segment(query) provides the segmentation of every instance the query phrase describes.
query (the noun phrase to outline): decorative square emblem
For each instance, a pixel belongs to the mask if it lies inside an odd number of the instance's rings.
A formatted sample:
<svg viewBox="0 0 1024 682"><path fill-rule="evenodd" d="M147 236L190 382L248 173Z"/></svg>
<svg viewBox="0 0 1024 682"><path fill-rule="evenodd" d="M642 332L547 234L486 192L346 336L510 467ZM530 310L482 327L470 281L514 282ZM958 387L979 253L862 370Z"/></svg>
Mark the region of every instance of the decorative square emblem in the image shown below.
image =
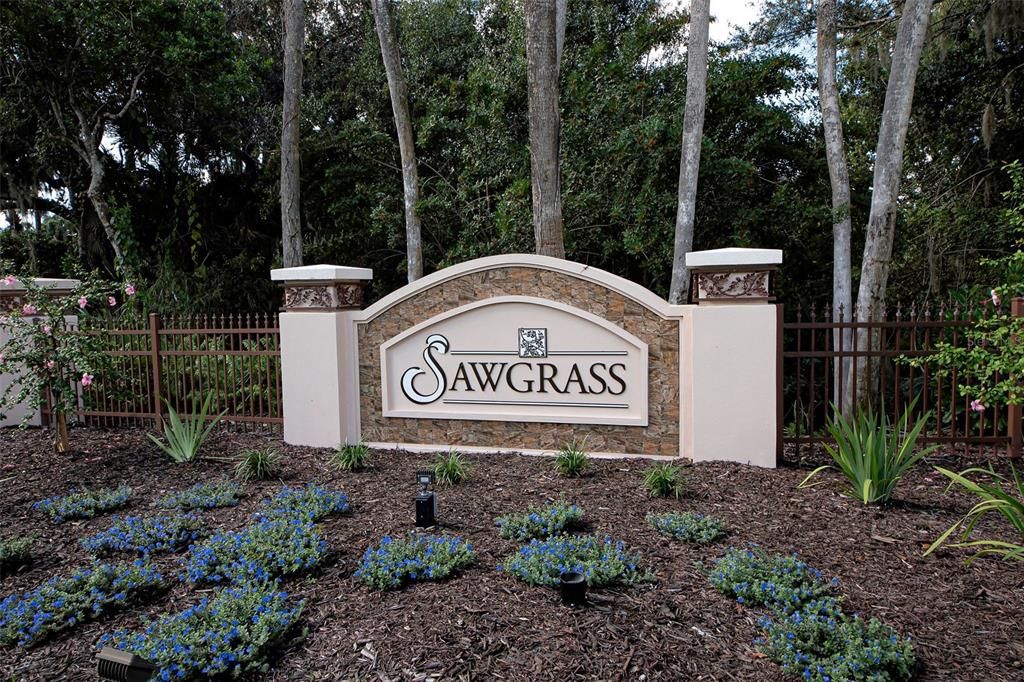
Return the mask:
<svg viewBox="0 0 1024 682"><path fill-rule="evenodd" d="M519 357L526 358L547 358L547 332L546 328L519 328Z"/></svg>

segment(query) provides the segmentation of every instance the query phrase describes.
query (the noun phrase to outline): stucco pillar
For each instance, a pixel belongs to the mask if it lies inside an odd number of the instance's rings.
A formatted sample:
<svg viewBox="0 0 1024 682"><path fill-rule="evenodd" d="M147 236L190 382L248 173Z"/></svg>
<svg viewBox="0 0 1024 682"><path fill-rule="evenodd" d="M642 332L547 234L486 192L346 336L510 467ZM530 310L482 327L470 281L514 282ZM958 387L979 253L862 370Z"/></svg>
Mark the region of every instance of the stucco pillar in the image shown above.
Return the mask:
<svg viewBox="0 0 1024 682"><path fill-rule="evenodd" d="M0 416L0 427L15 426L25 423L30 426L40 426L42 421L39 409L32 410L28 405L19 405L9 409ZM22 308L26 289L17 279L13 284L0 284L0 316ZM80 281L74 279L34 278L34 286L45 289L50 296L62 296L68 294L80 285ZM4 395L10 386L16 382L14 376L9 373L0 373L0 396ZM0 347L4 346L12 336L4 327L0 325ZM65 316L68 324L75 325L79 319L74 315ZM36 318L29 317L22 320L31 320Z"/></svg>
<svg viewBox="0 0 1024 682"><path fill-rule="evenodd" d="M778 416L778 318L772 287L775 269L782 261L782 251L767 249L721 249L687 253L686 263L692 274L691 295L692 306L680 325L681 454L695 461L731 461L766 467L776 467Z"/></svg>
<svg viewBox="0 0 1024 682"><path fill-rule="evenodd" d="M272 270L270 279L284 283L284 311L280 314L282 390L285 443L328 448L360 440L359 400L359 382L356 329L352 316L362 308L365 283L372 279L372 269L329 265L312 265Z"/></svg>

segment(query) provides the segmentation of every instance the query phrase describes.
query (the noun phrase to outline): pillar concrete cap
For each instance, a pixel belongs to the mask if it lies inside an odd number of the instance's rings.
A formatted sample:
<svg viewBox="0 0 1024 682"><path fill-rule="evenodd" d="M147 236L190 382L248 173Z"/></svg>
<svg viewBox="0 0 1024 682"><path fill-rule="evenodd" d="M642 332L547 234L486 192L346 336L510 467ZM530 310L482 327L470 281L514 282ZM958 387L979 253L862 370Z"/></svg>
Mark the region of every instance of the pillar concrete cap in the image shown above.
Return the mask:
<svg viewBox="0 0 1024 682"><path fill-rule="evenodd" d="M32 278L34 285L39 288L58 291L69 291L75 289L81 284L80 280L74 279L48 278ZM16 279L14 283L9 285L0 282L0 294L7 292L22 292L26 290L21 281Z"/></svg>
<svg viewBox="0 0 1024 682"><path fill-rule="evenodd" d="M344 281L373 280L373 271L369 268L342 266L323 264L316 264L287 268L278 268L271 271L271 281L300 282L325 281L327 282Z"/></svg>
<svg viewBox="0 0 1024 682"><path fill-rule="evenodd" d="M690 252L685 255L685 260L687 268L702 267L731 268L742 266L769 266L781 264L783 259L782 250L777 249L744 248L731 247L718 249Z"/></svg>

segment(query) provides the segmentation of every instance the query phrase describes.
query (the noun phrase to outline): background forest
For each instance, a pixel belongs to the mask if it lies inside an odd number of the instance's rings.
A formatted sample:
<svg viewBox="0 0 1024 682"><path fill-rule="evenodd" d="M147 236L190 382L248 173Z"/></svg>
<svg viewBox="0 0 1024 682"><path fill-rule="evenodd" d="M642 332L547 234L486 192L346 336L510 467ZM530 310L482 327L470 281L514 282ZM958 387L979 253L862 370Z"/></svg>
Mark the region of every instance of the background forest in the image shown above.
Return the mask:
<svg viewBox="0 0 1024 682"><path fill-rule="evenodd" d="M267 275L281 261L280 158L282 83L282 25L280 0L5 0L0 6L0 204L7 218L0 229L0 256L42 276L67 275L82 267L134 278L148 310L181 312L277 309L280 294ZM687 15L677 4L650 0L571 0L560 75L562 199L567 257L630 278L665 296L670 282L686 77ZM1015 240L1004 217L1007 163L1024 157L1024 10L1013 0L941 0L936 2L917 80L904 160L889 299L915 300L977 296L994 284L983 260L1011 252ZM533 252L524 14L519 0L403 0L394 6L419 165L424 272L490 253ZM768 0L752 29L711 48L693 247L756 246L785 250L779 293L787 304L831 301L833 245L830 191L815 79L813 2ZM369 1L307 0L301 126L301 176L304 261L373 267L374 298L406 282L401 164L385 73ZM854 279L870 203L872 165L900 4L878 0L840 1L838 79L852 195Z"/></svg>

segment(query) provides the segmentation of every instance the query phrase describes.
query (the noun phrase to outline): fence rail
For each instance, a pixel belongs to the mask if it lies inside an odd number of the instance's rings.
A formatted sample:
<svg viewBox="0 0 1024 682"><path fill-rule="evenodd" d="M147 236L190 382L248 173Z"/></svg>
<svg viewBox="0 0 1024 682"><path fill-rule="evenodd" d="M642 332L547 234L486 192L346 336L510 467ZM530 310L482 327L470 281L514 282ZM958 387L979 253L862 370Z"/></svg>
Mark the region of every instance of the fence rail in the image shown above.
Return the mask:
<svg viewBox="0 0 1024 682"><path fill-rule="evenodd" d="M209 420L224 412L223 422L243 429L258 428L277 429L282 424L280 340L277 315L237 315L163 316L151 314L142 318L118 318L83 326L79 331L96 335L112 362L116 373L115 381L103 381L96 390L83 391L77 417L87 425L118 426L135 425L160 426L168 405L180 413L195 413L208 396L212 396Z"/></svg>
<svg viewBox="0 0 1024 682"><path fill-rule="evenodd" d="M955 370L946 375L938 375L925 365L918 369L901 360L930 355L941 341L956 345L963 342L963 331L992 309L983 304L968 306L942 304L935 306L891 306L880 319L867 322L835 322L830 309L793 310L794 316L783 323L782 373L783 417L783 442L797 447L831 440L825 429L833 404L844 410L863 387L857 385L857 369L867 363L875 363L877 380L866 390L880 410L893 418L913 404L912 419L929 413L921 441L961 445L965 451L995 452L1006 448L1012 456L1020 456L1022 422L1020 408L990 408L978 413L970 409L970 398L958 388L960 381ZM1024 300L1017 299L1004 312L1024 317ZM844 351L838 336L848 330L850 339ZM864 338L873 336L877 340L865 347Z"/></svg>

